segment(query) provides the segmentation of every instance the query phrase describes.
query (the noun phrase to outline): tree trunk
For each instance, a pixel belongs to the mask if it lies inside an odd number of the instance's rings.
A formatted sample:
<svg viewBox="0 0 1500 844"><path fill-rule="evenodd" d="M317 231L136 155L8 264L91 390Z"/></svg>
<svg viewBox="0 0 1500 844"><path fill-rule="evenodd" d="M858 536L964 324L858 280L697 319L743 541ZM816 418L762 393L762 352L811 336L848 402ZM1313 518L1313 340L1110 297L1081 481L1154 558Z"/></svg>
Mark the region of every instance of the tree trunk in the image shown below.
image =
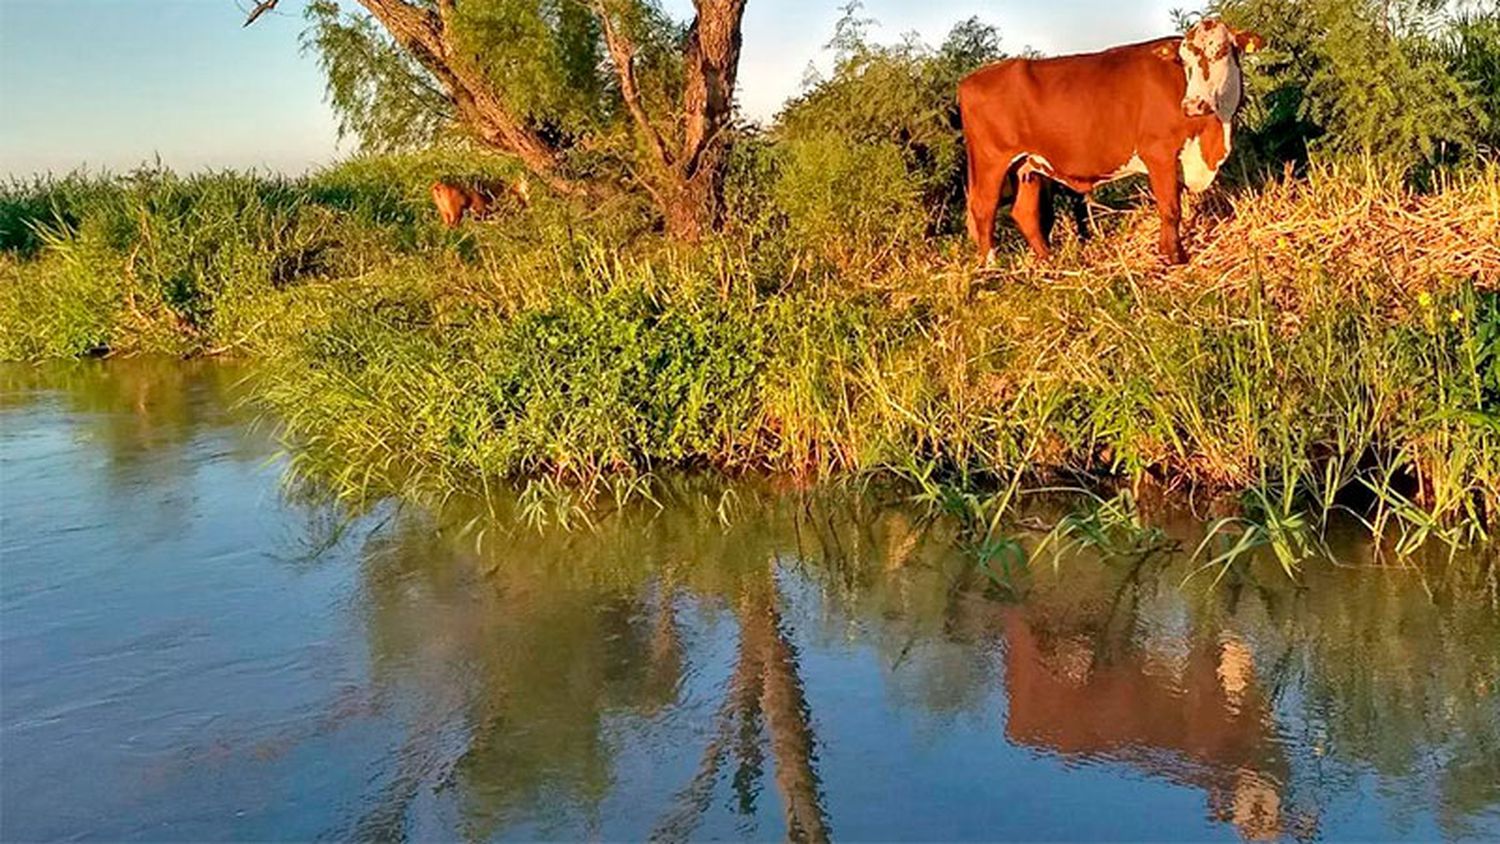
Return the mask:
<svg viewBox="0 0 1500 844"><path fill-rule="evenodd" d="M662 214L666 231L675 238L692 242L718 227L723 217L723 160L725 156L721 153L713 156L714 160L704 159L693 176L685 179L670 173L667 183L654 189L653 195Z"/></svg>
<svg viewBox="0 0 1500 844"><path fill-rule="evenodd" d="M718 227L723 217L723 183L734 104L733 98L742 43L741 31L746 0L695 0L696 15L689 28L683 50L684 84L679 112L671 125L681 128L670 141L642 106L634 73L635 45L614 21L607 0L594 0L594 8L603 25L603 34L627 109L633 120L640 145L648 154L641 178L663 216L666 230L675 237L691 241Z"/></svg>
<svg viewBox="0 0 1500 844"><path fill-rule="evenodd" d="M674 179L659 196L669 233L691 240L718 226L723 218L723 177L727 159L728 133L733 115L734 92L742 43L741 33L746 0L695 0L696 16L688 32L684 55L685 82L682 105L684 124L681 152L676 163Z"/></svg>

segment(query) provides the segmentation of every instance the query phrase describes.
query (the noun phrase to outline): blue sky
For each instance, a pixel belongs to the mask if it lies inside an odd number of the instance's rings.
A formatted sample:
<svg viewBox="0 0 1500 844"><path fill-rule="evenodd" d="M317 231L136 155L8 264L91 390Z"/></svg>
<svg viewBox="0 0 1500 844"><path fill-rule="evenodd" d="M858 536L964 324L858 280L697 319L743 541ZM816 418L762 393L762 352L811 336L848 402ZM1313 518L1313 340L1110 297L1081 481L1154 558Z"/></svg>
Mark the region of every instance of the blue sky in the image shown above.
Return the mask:
<svg viewBox="0 0 1500 844"><path fill-rule="evenodd" d="M69 171L79 166L123 170L157 156L174 168L255 167L296 173L330 160L341 153L315 61L299 52L302 0L282 0L280 8L247 30L240 27L244 13L234 0L0 0L0 173L12 175ZM1181 0L866 0L865 15L879 20L878 37L890 41L909 31L936 42L955 21L975 14L1001 28L1004 47L1014 52L1028 46L1050 53L1087 50L1169 33L1169 10ZM830 60L824 49L842 0L748 0L740 100L751 117L768 117L784 99L797 91L810 61L825 68ZM670 11L685 18L692 0L663 0Z"/></svg>

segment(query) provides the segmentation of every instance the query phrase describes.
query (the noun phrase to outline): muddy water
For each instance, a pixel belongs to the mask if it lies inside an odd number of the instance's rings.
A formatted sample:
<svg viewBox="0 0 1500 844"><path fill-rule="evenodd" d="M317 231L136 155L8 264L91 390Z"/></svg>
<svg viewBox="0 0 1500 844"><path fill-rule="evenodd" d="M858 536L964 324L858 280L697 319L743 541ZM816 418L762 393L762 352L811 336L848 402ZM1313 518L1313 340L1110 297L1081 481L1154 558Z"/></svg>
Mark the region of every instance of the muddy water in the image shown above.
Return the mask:
<svg viewBox="0 0 1500 844"><path fill-rule="evenodd" d="M1181 554L1119 559L1082 554L994 583L957 549L952 528L906 508L755 485L724 491L682 486L664 510L602 518L594 530L547 534L503 523L460 530L467 517L384 505L353 517L279 481L284 465L266 430L235 409L237 371L221 366L142 361L0 371L0 839L496 838L973 839L1500 838L1500 627L1490 571L1473 560L1415 570L1370 567L1368 549L1346 542L1339 566L1314 566L1294 585L1267 566L1234 570L1213 590Z"/></svg>

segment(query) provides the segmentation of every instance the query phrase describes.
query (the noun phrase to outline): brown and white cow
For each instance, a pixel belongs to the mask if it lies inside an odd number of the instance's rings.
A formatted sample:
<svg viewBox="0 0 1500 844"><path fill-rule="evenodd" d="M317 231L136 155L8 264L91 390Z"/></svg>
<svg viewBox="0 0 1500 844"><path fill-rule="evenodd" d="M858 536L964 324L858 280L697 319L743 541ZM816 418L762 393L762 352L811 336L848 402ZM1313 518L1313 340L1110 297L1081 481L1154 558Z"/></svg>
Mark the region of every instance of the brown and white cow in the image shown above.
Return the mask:
<svg viewBox="0 0 1500 844"><path fill-rule="evenodd" d="M1042 209L1044 178L1085 193L1102 184L1133 174L1147 174L1162 222L1158 250L1167 260L1180 263L1187 259L1179 238L1181 186L1197 192L1207 189L1232 147L1231 123L1243 99L1239 57L1264 45L1263 38L1211 18L1199 22L1184 35L1110 49L1102 52L1043 59L1011 59L982 68L959 82L958 98L968 157L968 226L984 260L993 248L994 220L1003 189L1013 185L1015 197L1011 214L1036 256L1049 256Z"/></svg>

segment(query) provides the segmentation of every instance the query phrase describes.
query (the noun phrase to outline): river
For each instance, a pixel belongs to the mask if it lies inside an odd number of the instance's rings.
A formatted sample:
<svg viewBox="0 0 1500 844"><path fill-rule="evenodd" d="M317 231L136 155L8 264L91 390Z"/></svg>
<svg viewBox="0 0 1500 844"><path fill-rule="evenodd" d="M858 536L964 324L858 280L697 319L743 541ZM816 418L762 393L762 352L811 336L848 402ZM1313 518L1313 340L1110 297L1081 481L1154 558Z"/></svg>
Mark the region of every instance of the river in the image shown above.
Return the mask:
<svg viewBox="0 0 1500 844"><path fill-rule="evenodd" d="M1079 551L996 583L960 549L954 527L906 506L763 481L721 489L684 481L660 511L641 506L568 532L385 503L350 513L304 485L289 485L273 431L238 402L242 371L224 364L137 360L0 369L0 836L4 839L977 839L1500 839L1500 624L1491 565L1464 559L1412 567L1379 562L1355 535L1335 541L1341 564L1311 564L1295 584L1271 566L1237 567L1218 583L1192 577L1191 551L1115 559Z"/></svg>

